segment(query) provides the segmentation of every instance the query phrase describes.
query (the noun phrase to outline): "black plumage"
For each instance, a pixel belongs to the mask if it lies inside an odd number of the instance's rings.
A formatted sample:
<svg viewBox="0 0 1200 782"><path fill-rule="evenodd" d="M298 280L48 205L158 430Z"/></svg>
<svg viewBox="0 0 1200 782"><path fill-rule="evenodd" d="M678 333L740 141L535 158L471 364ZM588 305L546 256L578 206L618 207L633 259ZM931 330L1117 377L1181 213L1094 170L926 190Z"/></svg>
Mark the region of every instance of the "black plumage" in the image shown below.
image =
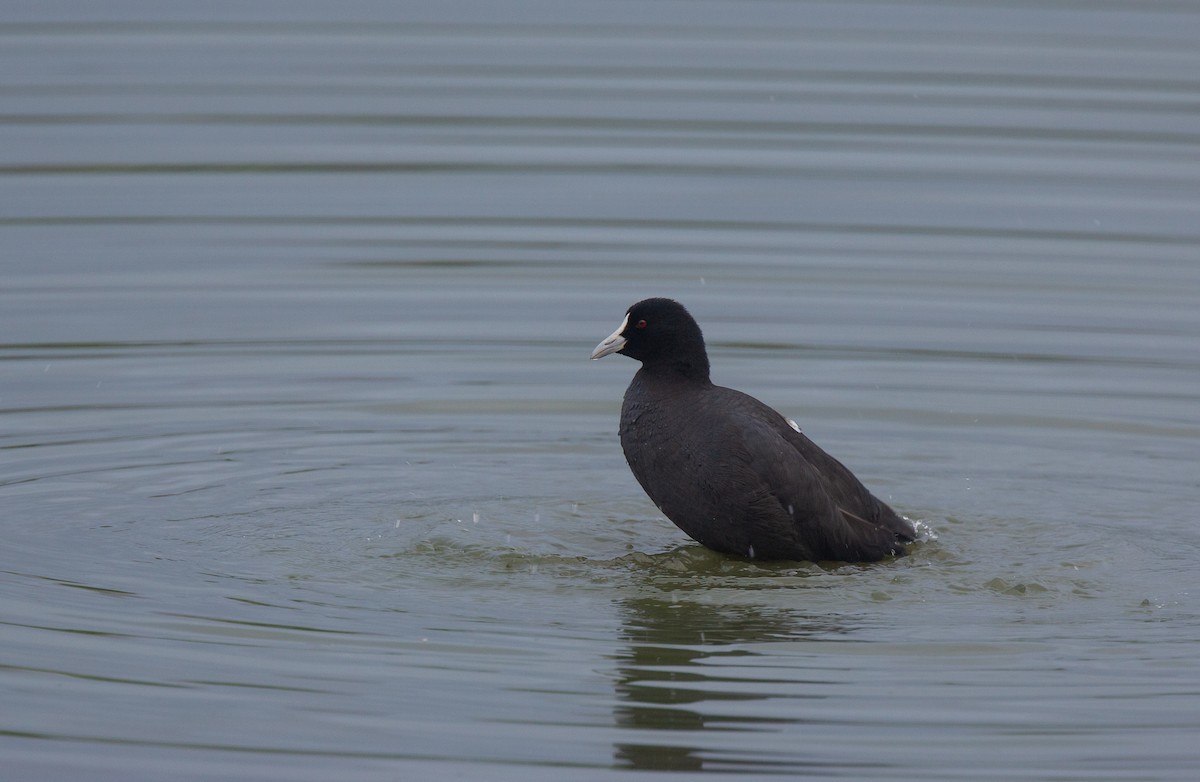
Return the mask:
<svg viewBox="0 0 1200 782"><path fill-rule="evenodd" d="M779 413L745 393L712 384L703 336L697 323L683 306L671 299L651 298L632 305L620 327L594 349L593 360L616 352L643 362L625 393L620 422L620 441L633 475L662 512L691 538L716 551L752 559L863 562L905 554L904 544L916 538L912 525L871 494L847 468L816 445Z"/></svg>

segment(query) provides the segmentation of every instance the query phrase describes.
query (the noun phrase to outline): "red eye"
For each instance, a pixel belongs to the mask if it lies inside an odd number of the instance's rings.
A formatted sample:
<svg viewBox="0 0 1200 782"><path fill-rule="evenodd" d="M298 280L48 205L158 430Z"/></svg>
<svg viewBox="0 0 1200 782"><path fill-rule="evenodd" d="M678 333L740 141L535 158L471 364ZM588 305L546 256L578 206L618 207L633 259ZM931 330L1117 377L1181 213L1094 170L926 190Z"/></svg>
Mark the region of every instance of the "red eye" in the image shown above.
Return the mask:
<svg viewBox="0 0 1200 782"><path fill-rule="evenodd" d="M646 320L642 319L635 324L635 328L640 329L645 329L648 325Z"/></svg>

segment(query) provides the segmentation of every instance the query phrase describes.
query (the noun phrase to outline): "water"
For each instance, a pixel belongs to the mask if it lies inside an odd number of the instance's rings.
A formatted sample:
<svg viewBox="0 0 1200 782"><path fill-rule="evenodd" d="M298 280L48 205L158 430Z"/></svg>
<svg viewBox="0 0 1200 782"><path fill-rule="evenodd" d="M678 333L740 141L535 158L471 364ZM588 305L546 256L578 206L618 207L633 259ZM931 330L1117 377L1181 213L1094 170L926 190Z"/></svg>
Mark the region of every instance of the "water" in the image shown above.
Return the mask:
<svg viewBox="0 0 1200 782"><path fill-rule="evenodd" d="M1187 4L620 4L338 5L337 9L258 2L220 5L40 4L0 11L0 519L0 750L9 779L631 778L671 771L850 779L1185 780L1200 760L1197 460L1200 435L1200 114L1200 11ZM903 560L867 567L733 562L690 544L640 493L615 438L620 396L636 365L621 357L585 360L633 301L646 295L675 295L695 312L709 339L715 378L774 404L931 535Z"/></svg>

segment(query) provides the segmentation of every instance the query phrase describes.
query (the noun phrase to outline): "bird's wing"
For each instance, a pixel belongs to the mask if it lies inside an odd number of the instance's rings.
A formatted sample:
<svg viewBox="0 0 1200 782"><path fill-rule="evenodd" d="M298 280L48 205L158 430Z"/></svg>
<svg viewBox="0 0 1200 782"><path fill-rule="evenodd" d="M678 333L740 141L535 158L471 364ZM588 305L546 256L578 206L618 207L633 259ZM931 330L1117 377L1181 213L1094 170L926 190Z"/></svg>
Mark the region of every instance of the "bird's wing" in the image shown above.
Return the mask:
<svg viewBox="0 0 1200 782"><path fill-rule="evenodd" d="M878 559L901 552L900 540L912 540L911 527L871 494L848 469L805 436L788 425L784 417L747 396L755 405L745 405L737 429L747 434L741 440L749 468L757 474L774 499L774 504L759 505L757 513L769 515L777 525L782 517L795 526L797 539L807 541L820 558L854 560Z"/></svg>

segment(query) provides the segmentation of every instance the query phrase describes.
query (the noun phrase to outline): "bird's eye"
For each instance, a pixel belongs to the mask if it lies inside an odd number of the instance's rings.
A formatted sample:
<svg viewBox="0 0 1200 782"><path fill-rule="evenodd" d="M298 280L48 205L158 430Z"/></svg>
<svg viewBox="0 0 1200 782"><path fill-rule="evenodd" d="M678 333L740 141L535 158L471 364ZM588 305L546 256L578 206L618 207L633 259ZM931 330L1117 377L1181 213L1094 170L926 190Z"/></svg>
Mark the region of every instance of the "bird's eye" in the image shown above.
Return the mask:
<svg viewBox="0 0 1200 782"><path fill-rule="evenodd" d="M648 325L646 319L641 319L635 324L635 328L640 329L645 329Z"/></svg>

